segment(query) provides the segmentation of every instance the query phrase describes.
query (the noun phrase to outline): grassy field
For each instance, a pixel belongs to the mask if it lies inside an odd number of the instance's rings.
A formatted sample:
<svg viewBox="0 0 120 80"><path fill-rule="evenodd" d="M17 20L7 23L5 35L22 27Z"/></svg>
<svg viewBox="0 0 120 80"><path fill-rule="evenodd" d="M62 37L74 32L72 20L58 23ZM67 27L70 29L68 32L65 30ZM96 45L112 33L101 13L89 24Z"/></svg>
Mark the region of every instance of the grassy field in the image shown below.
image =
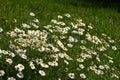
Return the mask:
<svg viewBox="0 0 120 80"><path fill-rule="evenodd" d="M119 80L120 72L120 33L120 14L119 3L111 2L113 1L107 3L103 1L99 1L99 2L91 0L91 3L87 0L48 0L9 0L0 0L0 80L12 80L12 77L16 78L16 80L72 80L70 79L79 80L115 80ZM90 39L86 38L89 33L94 39ZM64 28L68 28L68 33L64 34ZM80 33L74 34L73 31L80 30ZM50 52L45 50L42 48L50 48ZM95 66L97 67L93 70L89 67L92 67ZM16 57L10 56L12 52L15 56ZM82 62L77 59L81 59L85 61ZM78 28L74 28L77 24ZM66 39L62 39L63 35ZM73 42L71 37L69 36L73 36ZM93 41L97 36L97 40ZM49 44L53 44L52 48ZM22 64L19 69L19 64ZM13 62L7 61L8 59ZM70 13L71 17L68 17ZM25 28L29 26L31 28ZM63 28L63 31L59 30ZM104 36L105 33L108 36ZM75 41L76 38L79 41ZM59 51L56 51L57 49L58 47ZM40 51L41 48L44 51ZM59 38L55 38L55 36L58 37ZM68 44L71 45L72 46L68 46ZM39 60L41 62L38 62L38 58ZM32 24L35 23L35 26ZM15 30L18 29L18 32ZM42 36L38 34L44 35ZM52 27L48 26L51 25ZM53 32L50 31L53 30ZM97 42L95 42L98 41L98 45Z"/></svg>

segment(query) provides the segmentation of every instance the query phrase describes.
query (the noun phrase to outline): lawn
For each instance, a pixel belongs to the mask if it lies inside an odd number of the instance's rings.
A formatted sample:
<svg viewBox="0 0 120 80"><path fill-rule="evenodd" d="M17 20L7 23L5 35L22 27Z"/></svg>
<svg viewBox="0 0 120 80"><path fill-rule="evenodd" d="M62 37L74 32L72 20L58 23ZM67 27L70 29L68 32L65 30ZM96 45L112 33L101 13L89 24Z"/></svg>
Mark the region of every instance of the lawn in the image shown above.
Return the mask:
<svg viewBox="0 0 120 80"><path fill-rule="evenodd" d="M79 80L119 80L120 72L120 58L119 60L120 54L120 20L120 6L119 2L117 2L110 0L108 2L101 0L95 1L97 0L63 0L22 0L0 0L0 80L58 80L72 80L70 79Z"/></svg>

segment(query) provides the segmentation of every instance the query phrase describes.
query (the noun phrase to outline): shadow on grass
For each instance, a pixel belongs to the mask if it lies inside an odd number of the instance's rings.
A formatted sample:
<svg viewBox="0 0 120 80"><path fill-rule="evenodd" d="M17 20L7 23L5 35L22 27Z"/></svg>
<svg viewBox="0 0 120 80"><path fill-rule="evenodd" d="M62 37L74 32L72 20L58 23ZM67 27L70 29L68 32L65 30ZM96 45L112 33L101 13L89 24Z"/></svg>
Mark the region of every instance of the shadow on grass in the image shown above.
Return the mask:
<svg viewBox="0 0 120 80"><path fill-rule="evenodd" d="M120 11L120 0L71 0L70 4L76 7L82 6L83 7L88 7L101 8L113 8L118 10L119 13Z"/></svg>

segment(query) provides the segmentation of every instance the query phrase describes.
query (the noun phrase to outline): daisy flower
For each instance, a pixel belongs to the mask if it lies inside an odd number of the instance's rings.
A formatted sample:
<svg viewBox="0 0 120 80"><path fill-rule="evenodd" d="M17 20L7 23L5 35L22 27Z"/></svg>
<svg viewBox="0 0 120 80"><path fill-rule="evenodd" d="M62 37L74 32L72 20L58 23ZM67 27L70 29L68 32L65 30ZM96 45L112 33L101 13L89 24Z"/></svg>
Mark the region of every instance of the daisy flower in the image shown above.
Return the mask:
<svg viewBox="0 0 120 80"><path fill-rule="evenodd" d="M75 78L75 74L74 73L70 73L68 74L69 78L74 79Z"/></svg>
<svg viewBox="0 0 120 80"><path fill-rule="evenodd" d="M3 30L0 26L0 33L4 31Z"/></svg>
<svg viewBox="0 0 120 80"><path fill-rule="evenodd" d="M8 77L8 79L6 80L17 80L13 77Z"/></svg>
<svg viewBox="0 0 120 80"><path fill-rule="evenodd" d="M0 76L4 76L5 75L5 71L4 70L0 70Z"/></svg>
<svg viewBox="0 0 120 80"><path fill-rule="evenodd" d="M32 12L30 12L30 16L34 16L36 15Z"/></svg>
<svg viewBox="0 0 120 80"><path fill-rule="evenodd" d="M18 72L20 73L17 73L17 77L21 78L25 77L24 76L22 72Z"/></svg>
<svg viewBox="0 0 120 80"><path fill-rule="evenodd" d="M80 76L83 80L84 79L86 78L86 75L83 73L81 73Z"/></svg>
<svg viewBox="0 0 120 80"><path fill-rule="evenodd" d="M12 59L7 58L6 61L7 63L12 64L13 63Z"/></svg>
<svg viewBox="0 0 120 80"><path fill-rule="evenodd" d="M45 76L46 74L43 70L39 70L39 73L41 76Z"/></svg>
<svg viewBox="0 0 120 80"><path fill-rule="evenodd" d="M19 71L21 71L25 69L25 67L21 64L19 64L15 66L15 69Z"/></svg>

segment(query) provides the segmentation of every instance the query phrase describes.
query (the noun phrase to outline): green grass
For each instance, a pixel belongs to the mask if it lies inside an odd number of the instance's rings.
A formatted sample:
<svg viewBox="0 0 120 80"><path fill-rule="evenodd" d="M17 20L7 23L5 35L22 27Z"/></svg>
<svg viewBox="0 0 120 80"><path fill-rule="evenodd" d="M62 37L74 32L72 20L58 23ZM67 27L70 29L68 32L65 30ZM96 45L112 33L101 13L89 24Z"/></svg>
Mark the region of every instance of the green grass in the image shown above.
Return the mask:
<svg viewBox="0 0 120 80"><path fill-rule="evenodd" d="M119 35L115 32L119 32L119 22L120 14L118 13L116 8L109 8L89 7L90 6L86 7L80 6L75 7L74 5L70 4L70 1L65 0L64 2L60 0L61 1L49 0L51 1L43 0L45 1L41 0L37 1L37 0L34 1L30 0L25 1L23 0L17 1L11 0L13 1L6 0L2 1L1 0L0 11L0 19L12 21L15 18L19 20L17 21L25 22L23 21L29 22L29 12L31 12L31 11L36 13L38 19L39 18L41 22L40 26L41 25L48 23L51 18L54 18L55 15L65 13L69 13L77 17L79 16L80 17L87 23L91 23L96 27L97 27L99 31L108 33L108 34L113 36L119 38ZM83 3L82 1L81 4ZM116 31L113 31L114 30Z"/></svg>
<svg viewBox="0 0 120 80"><path fill-rule="evenodd" d="M72 17L73 15L73 20L79 18L80 18L87 24L91 23L96 30L92 32L95 34L100 37L102 33L104 33L111 37L111 38L116 40L116 42L115 44L118 48L117 52L116 50L115 52L109 49L108 51L104 52L104 53L108 54L113 57L115 62L110 66L114 66L116 69L117 70L116 72L120 77L120 58L119 60L120 54L120 30L120 21L119 23L120 17L120 13L118 12L118 8L114 7L97 7L101 5L96 5L93 7L90 2L85 2L82 0L79 1L79 3L77 3L73 0L49 0L18 0L0 0L0 28L1 26L4 30L2 34L0 34L0 48L6 50L10 48L8 48L9 42L9 40L15 40L11 38L7 36L6 37L6 32L7 32L14 29L16 27L20 27L21 23L28 23L33 19L29 15L30 12L34 12L36 15L36 19L37 17L40 21L39 25L42 27L42 26L50 24L50 20L52 19L56 19L57 14L58 15L62 15L65 13L70 13ZM70 62L70 64L74 64L72 66L70 65L68 66L64 65L62 59L59 65L63 65L55 68L53 67L47 70L46 69L47 77L42 77L37 73L37 70L35 71L30 70L29 68L24 71L25 78L22 80L57 80L58 77L62 77L63 79L64 80L69 80L68 75L67 77L67 72L63 72L65 68L65 67L69 67L71 71L69 72L75 72L75 74L80 73L74 70L77 65L77 62L75 65L75 61ZM118 80L115 78L116 79L112 79L108 78L108 74L104 76L98 76L92 72L89 73L85 72L89 76L87 80L111 80ZM8 76L7 77L12 76L14 76L14 78L16 73L13 69L14 65L11 67L10 67L4 63L0 66L0 68L7 70L7 72ZM31 58L33 57L35 58L39 56L41 56L46 57L47 55L42 54L42 55L37 52L38 51L31 50L30 51L28 47L29 52L28 56ZM79 52L77 43L75 47L77 49L75 50L70 50L69 53L72 56L76 58L76 56ZM27 68L28 64L25 60L19 59L19 56L17 56L14 61L15 61L14 64L21 62L26 65ZM75 80L80 80L79 75L77 75ZM0 80L3 80L7 78L5 77L1 77L3 78L0 77ZM17 23L13 23L14 19L17 19ZM0 64L3 59L5 58L1 59L0 57ZM34 79L32 79L32 76L34 76ZM34 55L30 53L35 53ZM5 68L6 65L8 69ZM37 67L39 68L37 69L43 69L41 68ZM85 65L89 65L89 63ZM75 36L78 38L80 37ZM64 43L66 42L64 41L63 41ZM89 43L88 46L90 46ZM16 79L19 80L21 79Z"/></svg>

